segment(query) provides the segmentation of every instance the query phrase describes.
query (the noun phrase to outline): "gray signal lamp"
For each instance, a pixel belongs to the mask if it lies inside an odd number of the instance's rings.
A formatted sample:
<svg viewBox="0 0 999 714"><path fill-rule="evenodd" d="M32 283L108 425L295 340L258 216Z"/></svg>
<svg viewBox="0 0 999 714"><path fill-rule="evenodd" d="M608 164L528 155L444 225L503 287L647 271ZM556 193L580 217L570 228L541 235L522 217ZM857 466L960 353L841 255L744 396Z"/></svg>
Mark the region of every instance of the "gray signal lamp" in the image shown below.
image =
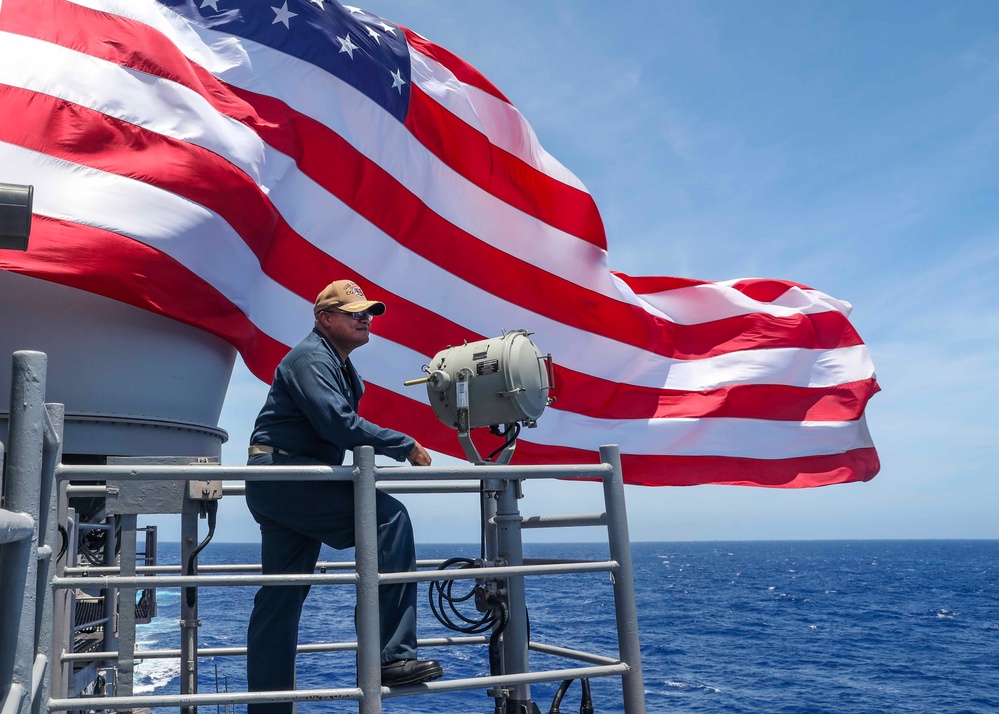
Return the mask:
<svg viewBox="0 0 999 714"><path fill-rule="evenodd" d="M553 402L553 362L550 354L543 356L530 339L530 333L525 330L513 330L498 337L447 348L437 353L429 365L423 367L428 377L404 382L407 386L425 383L430 403L438 419L447 426L457 430L460 443L469 461L476 464L486 463L472 443L469 433L472 428L489 426L495 434L506 437L506 443L487 458L497 457L495 463L507 464L512 457L516 440L522 426L533 428L546 407Z"/></svg>
<svg viewBox="0 0 999 714"><path fill-rule="evenodd" d="M26 186L0 183L0 249L19 250L23 251L27 250L31 225L33 190L33 186Z"/></svg>

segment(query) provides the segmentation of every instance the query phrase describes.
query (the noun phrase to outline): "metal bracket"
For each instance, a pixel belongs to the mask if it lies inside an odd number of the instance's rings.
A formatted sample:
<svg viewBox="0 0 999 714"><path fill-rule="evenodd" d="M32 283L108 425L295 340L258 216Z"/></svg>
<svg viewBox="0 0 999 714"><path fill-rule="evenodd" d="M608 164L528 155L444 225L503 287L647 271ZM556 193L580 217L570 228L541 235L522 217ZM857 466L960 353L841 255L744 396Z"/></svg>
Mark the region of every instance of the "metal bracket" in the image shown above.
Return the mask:
<svg viewBox="0 0 999 714"><path fill-rule="evenodd" d="M191 500L199 501L218 500L222 498L222 480L208 480L204 481L189 481L188 498Z"/></svg>

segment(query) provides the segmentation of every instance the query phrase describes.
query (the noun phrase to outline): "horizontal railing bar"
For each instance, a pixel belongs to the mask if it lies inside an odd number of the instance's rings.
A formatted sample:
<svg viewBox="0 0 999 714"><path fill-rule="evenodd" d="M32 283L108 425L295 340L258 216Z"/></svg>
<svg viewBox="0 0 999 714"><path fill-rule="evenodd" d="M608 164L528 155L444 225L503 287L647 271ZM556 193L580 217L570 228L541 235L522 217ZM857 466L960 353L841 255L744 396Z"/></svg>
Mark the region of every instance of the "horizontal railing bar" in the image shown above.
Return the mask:
<svg viewBox="0 0 999 714"><path fill-rule="evenodd" d="M548 478L569 479L601 479L612 474L612 467L608 464L591 464L549 465L509 465L418 467L414 466L393 466L376 468L376 477L380 480L405 481L414 481L440 479L448 480L472 477L482 480L511 480Z"/></svg>
<svg viewBox="0 0 999 714"><path fill-rule="evenodd" d="M606 512L598 514L556 515L547 515L526 517L522 520L521 527L527 529L596 526L607 526Z"/></svg>
<svg viewBox="0 0 999 714"><path fill-rule="evenodd" d="M56 477L61 480L81 479L86 480L148 481L167 480L186 481L199 480L246 481L264 481L285 480L291 477L300 481L325 480L353 480L356 469L352 466L271 465L243 466L155 464L131 465L62 465L56 467ZM609 464L584 464L576 465L488 466L488 475L481 466L421 467L404 466L375 468L376 480L425 482L434 480L453 481L468 479L470 475L493 480L513 480L555 478L562 479L601 479L613 472Z"/></svg>
<svg viewBox="0 0 999 714"><path fill-rule="evenodd" d="M214 564L204 564L198 566L199 573L220 572L261 572L261 564L232 564L226 565ZM75 566L65 568L65 575L113 575L120 572L120 566ZM155 566L136 566L136 574L182 573L182 566L178 564ZM353 561L321 561L316 564L316 569L355 570L357 564ZM446 559L422 559L417 561L417 568L438 568Z"/></svg>
<svg viewBox="0 0 999 714"><path fill-rule="evenodd" d="M182 481L222 480L239 481L251 481L286 480L291 477L298 481L317 481L321 480L350 481L354 476L354 467L338 467L302 465L290 466L252 466L182 465L148 464L144 465L60 465L56 470L56 479L65 480L81 479L92 480L136 481L159 481L163 480Z"/></svg>
<svg viewBox="0 0 999 714"><path fill-rule="evenodd" d="M74 626L73 630L76 632L86 629L92 628L104 625L108 623L109 617L106 616L101 618Z"/></svg>
<svg viewBox="0 0 999 714"><path fill-rule="evenodd" d="M394 494L477 493L482 489L479 481L448 481L440 482L428 481L423 483L417 482L386 482L375 485L380 490ZM95 484L86 485L74 484L67 487L67 494L72 497L101 497L107 495L108 489L107 485ZM241 483L223 484L222 496L245 496L245 485Z"/></svg>
<svg viewBox="0 0 999 714"><path fill-rule="evenodd" d="M176 576L159 575L72 577L58 577L53 580L53 588L85 587L96 588L121 587L148 588L270 585L275 586L341 584L357 584L357 573L323 574L236 575L216 576L212 575ZM602 561L560 562L546 564L400 572L379 574L379 584L391 584L405 582L427 582L441 580L461 580L518 575L528 576L554 574L615 571L619 566L616 560Z"/></svg>
<svg viewBox="0 0 999 714"><path fill-rule="evenodd" d="M264 703L358 699L362 696L361 689L351 688L262 692L141 696L53 699L49 701L48 711L62 711L79 709L83 704L87 710L95 709L121 710L138 708L204 706L231 704ZM401 686L393 688L381 687L382 698L406 696L426 693L460 691L500 686L506 686L624 674L630 669L627 664L618 663L613 665L572 668L525 673L450 680L439 680L418 685Z"/></svg>
<svg viewBox="0 0 999 714"><path fill-rule="evenodd" d="M207 706L228 704L265 703L277 703L293 701L356 700L361 699L361 690L356 687L329 689L274 691L270 692L222 693L108 697L93 697L62 699L50 699L48 707L49 712L81 709L118 711L141 708Z"/></svg>
<svg viewBox="0 0 999 714"><path fill-rule="evenodd" d="M463 637L424 638L418 640L417 647L433 647L488 644L488 636L467 636ZM345 642L302 644L298 645L296 652L300 654L306 654L355 651L358 645L355 641ZM100 652L92 651L77 653L64 653L60 658L61 662L109 660L118 660L118 651L106 651ZM199 648L196 654L200 657L245 656L247 647L227 647L223 648ZM163 649L161 650L137 650L134 654L134 660L180 658L181 649Z"/></svg>
<svg viewBox="0 0 999 714"><path fill-rule="evenodd" d="M531 641L528 646L531 650L546 654L587 662L597 665L613 665L619 663L619 659L599 655L572 649Z"/></svg>
<svg viewBox="0 0 999 714"><path fill-rule="evenodd" d="M355 584L357 580L356 574L323 574L305 575L283 574L266 575L188 576L108 576L86 577L58 577L53 579L53 587L62 589L76 587L107 588L112 587L141 589L155 586L159 587L226 586L260 586L346 584Z"/></svg>
<svg viewBox="0 0 999 714"><path fill-rule="evenodd" d="M413 481L394 481L377 483L376 488L387 493L394 494L448 493L479 493L481 489L481 482L476 480L455 480L442 482L428 481L421 482Z"/></svg>
<svg viewBox="0 0 999 714"><path fill-rule="evenodd" d="M379 575L379 584L391 584L405 582L425 582L439 580L463 580L490 577L503 577L515 575L537 575L592 572L607 572L616 570L620 565L616 561L589 561L577 563L562 563L539 565L529 565L454 569L431 571L384 573Z"/></svg>
<svg viewBox="0 0 999 714"><path fill-rule="evenodd" d="M619 662L613 665L570 668L525 673L452 680L438 680L414 686L398 687L390 689L382 687L382 698L395 697L426 693L435 693L470 690L497 686L505 686L577 679L619 675L629 672L630 668L627 664Z"/></svg>
<svg viewBox="0 0 999 714"><path fill-rule="evenodd" d="M481 482L476 480L450 481L439 482L429 481L421 483L415 482L384 482L375 485L377 489L390 493L410 494L433 493L479 493L481 489ZM245 496L245 486L241 484L223 485L222 496Z"/></svg>
<svg viewBox="0 0 999 714"><path fill-rule="evenodd" d="M583 563L602 562L589 559L577 559L555 558L530 558L526 557L522 560L524 565L537 565L560 564Z"/></svg>

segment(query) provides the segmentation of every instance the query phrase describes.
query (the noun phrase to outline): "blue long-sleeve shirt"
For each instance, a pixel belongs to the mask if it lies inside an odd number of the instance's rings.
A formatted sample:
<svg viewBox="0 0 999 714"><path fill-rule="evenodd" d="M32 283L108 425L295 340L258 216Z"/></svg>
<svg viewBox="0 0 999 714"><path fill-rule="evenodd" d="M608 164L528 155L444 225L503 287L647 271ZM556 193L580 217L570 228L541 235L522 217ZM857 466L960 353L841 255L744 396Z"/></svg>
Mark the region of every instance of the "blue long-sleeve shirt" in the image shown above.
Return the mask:
<svg viewBox="0 0 999 714"><path fill-rule="evenodd" d="M361 445L371 445L377 453L402 461L413 449L416 440L400 432L384 428L360 417L356 411L365 386L349 360L345 362L316 329L286 355L277 368L268 396L256 420L250 443L264 445L307 456L332 465L342 465L345 452Z"/></svg>

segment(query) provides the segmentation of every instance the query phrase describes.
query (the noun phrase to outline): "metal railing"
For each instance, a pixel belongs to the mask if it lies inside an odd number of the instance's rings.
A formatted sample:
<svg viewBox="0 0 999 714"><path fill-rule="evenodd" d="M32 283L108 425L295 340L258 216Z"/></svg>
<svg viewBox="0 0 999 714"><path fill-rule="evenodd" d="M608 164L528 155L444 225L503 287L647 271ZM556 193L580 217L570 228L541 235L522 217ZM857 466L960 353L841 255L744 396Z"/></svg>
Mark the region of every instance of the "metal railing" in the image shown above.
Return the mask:
<svg viewBox="0 0 999 714"><path fill-rule="evenodd" d="M35 483L48 507L17 497L16 508L35 513L44 512L45 558L25 565L22 557L2 551L4 567L19 568L26 583L37 577L40 585L36 611L30 597L20 603L23 622L35 622L34 655L22 652L21 637L6 625L17 604L4 585L4 636L0 640L0 676L11 672L1 714L27 714L32 709L26 693L37 692L48 711L187 707L319 700L357 700L361 714L380 713L382 698L489 688L515 701L530 700L530 685L567 679L621 676L625 714L645 714L634 587L620 460L616 446L601 447L601 464L563 466L376 467L370 446L355 450L353 467L199 465L193 468L166 464L116 466L59 464L60 405L44 405L44 354L18 353L15 356L15 384L34 383L40 391L14 403L34 404L28 428L12 414L8 477ZM298 651L357 651L357 687L269 692L196 693L196 675L193 689L179 694L72 698L57 673L77 661L181 657L184 650L103 650L73 654L64 639L53 640L51 625L46 629L39 622L52 622L51 614L61 595L78 588L134 591L149 587L232 587L261 585L352 585L356 589L356 642L303 645ZM338 564L350 572L287 576L227 572L207 565L195 574L182 574L176 567L67 567L62 557L54 574L49 566L58 513L65 517L67 494L78 480L107 482L82 489L118 493L130 484L207 479L226 483L223 493L242 490L232 483L294 478L295 480L340 480L354 482L355 564ZM511 617L501 639L504 673L462 679L443 679L415 686L381 687L378 585L444 579L503 579L510 602ZM375 488L403 492L477 491L482 486L491 496L487 508L486 567L378 573ZM565 573L608 572L612 574L618 641L618 656L586 652L528 640L524 577ZM522 518L517 505L522 482L542 478L602 480L606 513ZM521 528L607 526L610 558L602 561L532 561L523 557ZM572 661L574 665L531 672L527 660L528 649ZM479 645L488 643L489 637L450 637L419 640L419 647ZM245 656L245 647L198 649L193 641L195 663L198 656ZM13 524L9 530L23 543L30 515L0 515ZM36 685L26 664L34 656L35 672L45 674ZM45 667L50 656L59 664L50 671Z"/></svg>
<svg viewBox="0 0 999 714"><path fill-rule="evenodd" d="M53 549L57 541L57 496L52 478L43 479L43 473L52 474L61 457L61 439L64 410L61 405L44 403L46 355L35 352L19 352L14 355L8 442L2 491L5 497L4 509L0 509L0 679L0 714L29 714L37 701L48 702L51 691L54 611L57 603L53 595ZM0 458L4 455L0 444Z"/></svg>

